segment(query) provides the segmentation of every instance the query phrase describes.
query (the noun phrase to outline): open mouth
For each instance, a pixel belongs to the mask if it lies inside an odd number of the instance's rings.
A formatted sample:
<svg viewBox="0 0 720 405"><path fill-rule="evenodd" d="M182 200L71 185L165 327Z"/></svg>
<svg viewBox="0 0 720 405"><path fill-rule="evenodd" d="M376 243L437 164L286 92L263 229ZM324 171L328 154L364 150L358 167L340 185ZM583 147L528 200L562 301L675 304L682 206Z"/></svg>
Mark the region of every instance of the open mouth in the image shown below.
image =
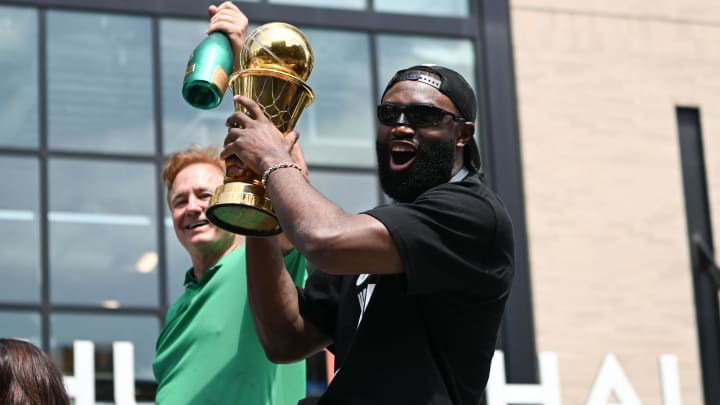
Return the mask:
<svg viewBox="0 0 720 405"><path fill-rule="evenodd" d="M413 162L416 156L416 148L414 144L406 141L396 141L391 143L390 152L390 168L394 171L401 171L407 169Z"/></svg>
<svg viewBox="0 0 720 405"><path fill-rule="evenodd" d="M195 228L209 224L209 221L207 220L202 220L185 226L185 229L190 230L195 229Z"/></svg>

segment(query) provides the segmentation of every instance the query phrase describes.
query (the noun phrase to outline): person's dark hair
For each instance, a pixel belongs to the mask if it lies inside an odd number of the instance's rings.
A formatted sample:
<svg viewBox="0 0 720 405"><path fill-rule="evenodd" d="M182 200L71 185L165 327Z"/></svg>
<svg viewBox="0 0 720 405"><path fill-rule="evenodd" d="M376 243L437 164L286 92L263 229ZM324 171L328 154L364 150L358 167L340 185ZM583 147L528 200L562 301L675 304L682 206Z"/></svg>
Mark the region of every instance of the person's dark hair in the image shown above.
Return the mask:
<svg viewBox="0 0 720 405"><path fill-rule="evenodd" d="M31 343L16 339L0 338L0 405L70 405L70 401L65 388L61 372L52 362L44 352Z"/></svg>

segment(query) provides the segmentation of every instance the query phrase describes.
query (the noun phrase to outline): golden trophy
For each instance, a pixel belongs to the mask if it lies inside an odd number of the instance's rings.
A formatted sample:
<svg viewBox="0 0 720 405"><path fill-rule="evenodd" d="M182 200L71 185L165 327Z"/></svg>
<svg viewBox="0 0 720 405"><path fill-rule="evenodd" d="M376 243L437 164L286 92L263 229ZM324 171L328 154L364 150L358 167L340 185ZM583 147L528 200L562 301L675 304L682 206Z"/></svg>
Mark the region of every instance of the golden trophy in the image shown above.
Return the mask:
<svg viewBox="0 0 720 405"><path fill-rule="evenodd" d="M313 67L313 52L307 37L297 28L287 23L273 22L259 26L249 34L240 52L240 70L233 73L229 79L229 85L234 95L245 95L258 103L266 115L283 134L292 130L305 107L311 104L315 95L306 82ZM226 159L226 172L224 184L216 189L205 213L211 222L222 229L235 233L254 236L267 236L281 233L280 225L273 211L271 202L262 184L260 174L246 170L237 170L243 164L236 156ZM234 110L246 112L236 101Z"/></svg>

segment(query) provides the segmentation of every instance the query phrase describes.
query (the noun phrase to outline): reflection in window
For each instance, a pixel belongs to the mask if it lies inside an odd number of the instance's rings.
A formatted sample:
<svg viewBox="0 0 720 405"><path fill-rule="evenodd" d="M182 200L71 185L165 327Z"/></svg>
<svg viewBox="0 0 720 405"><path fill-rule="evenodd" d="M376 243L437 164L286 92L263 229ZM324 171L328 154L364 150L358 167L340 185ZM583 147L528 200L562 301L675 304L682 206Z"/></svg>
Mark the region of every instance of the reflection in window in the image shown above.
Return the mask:
<svg viewBox="0 0 720 405"><path fill-rule="evenodd" d="M166 214L164 222L165 226L165 237L167 257L166 256L167 270L167 283L168 299L170 303L175 302L185 290L184 286L185 274L192 266L189 254L179 242L175 234L171 216L166 206Z"/></svg>
<svg viewBox="0 0 720 405"><path fill-rule="evenodd" d="M195 47L206 35L208 23L204 21L192 21L164 19L160 21L160 49L161 55L163 142L165 154L185 149L194 144L205 146L213 144L221 145L227 132L225 121L234 110L230 90L226 93L220 106L211 110L203 110L191 107L182 97L181 90L185 71L189 57Z"/></svg>
<svg viewBox="0 0 720 405"><path fill-rule="evenodd" d="M456 39L420 36L400 35L394 35L384 34L377 37L378 61L378 74L380 85L378 89L381 95L386 84L397 70L409 67L418 64L440 64L455 70L463 76L477 92L475 84L475 63L476 57L472 41L468 39Z"/></svg>
<svg viewBox="0 0 720 405"><path fill-rule="evenodd" d="M40 269L39 234L38 161L33 158L0 157L0 189L6 191L0 199L0 254L0 301L5 302L38 302L40 297Z"/></svg>
<svg viewBox="0 0 720 405"><path fill-rule="evenodd" d="M288 5L307 6L329 8L336 8L358 10L362 10L366 8L367 0L345 0L341 1L333 0L269 0L270 3Z"/></svg>
<svg viewBox="0 0 720 405"><path fill-rule="evenodd" d="M95 347L95 363L96 379L101 380L112 380L112 343L120 341L127 341L132 343L134 347L135 380L153 380L151 363L154 356L155 341L159 332L159 323L156 317L141 316L53 314L51 318L51 339L52 345L50 349L53 360L59 365L64 375L74 375L72 359L73 355L73 343L77 340L87 340L92 341Z"/></svg>
<svg viewBox="0 0 720 405"><path fill-rule="evenodd" d="M315 100L303 113L297 125L306 160L311 164L358 167L373 167L375 160L374 146L375 132L374 105L371 81L370 54L370 43L368 34L330 30L308 29L301 28L310 41L314 51L315 66L308 83L315 93Z"/></svg>
<svg viewBox="0 0 720 405"><path fill-rule="evenodd" d="M51 296L54 303L93 304L109 308L124 306L139 306L158 305L157 284L157 258L155 198L155 173L151 164L87 161L56 159L49 162L49 235Z"/></svg>
<svg viewBox="0 0 720 405"><path fill-rule="evenodd" d="M35 9L30 9L0 6L0 78L0 93L2 97L0 101L0 146L27 147L36 147L38 143L38 54L37 13Z"/></svg>
<svg viewBox="0 0 720 405"><path fill-rule="evenodd" d="M41 348L41 319L39 314L35 312L5 311L0 311L0 337L14 338L28 340L37 346Z"/></svg>
<svg viewBox="0 0 720 405"><path fill-rule="evenodd" d="M458 17L465 17L469 15L469 0L445 0L441 1L433 0L417 0L409 1L387 0L374 0L374 7L375 11L407 14L411 14L435 16Z"/></svg>
<svg viewBox="0 0 720 405"><path fill-rule="evenodd" d="M314 187L329 199L349 213L353 214L365 211L373 208L378 205L378 183L376 173L363 174L339 173L315 171L310 173L311 181Z"/></svg>
<svg viewBox="0 0 720 405"><path fill-rule="evenodd" d="M48 121L49 144L51 148L122 153L153 153L154 143L151 34L151 18L88 13L49 11L47 17Z"/></svg>

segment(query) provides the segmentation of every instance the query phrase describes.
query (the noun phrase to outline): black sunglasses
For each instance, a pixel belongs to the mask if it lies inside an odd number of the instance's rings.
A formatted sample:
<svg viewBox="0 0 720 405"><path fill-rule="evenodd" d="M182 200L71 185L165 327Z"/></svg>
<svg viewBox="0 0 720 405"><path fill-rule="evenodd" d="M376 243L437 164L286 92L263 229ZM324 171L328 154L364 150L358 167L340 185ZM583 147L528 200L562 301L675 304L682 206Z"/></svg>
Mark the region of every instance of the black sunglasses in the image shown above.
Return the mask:
<svg viewBox="0 0 720 405"><path fill-rule="evenodd" d="M385 125L390 125L403 124L412 127L430 127L439 126L442 120L446 115L450 115L454 121L463 122L464 118L435 106L427 104L400 105L388 103L383 103L377 106L377 115L379 122ZM403 116L404 120L399 119Z"/></svg>

